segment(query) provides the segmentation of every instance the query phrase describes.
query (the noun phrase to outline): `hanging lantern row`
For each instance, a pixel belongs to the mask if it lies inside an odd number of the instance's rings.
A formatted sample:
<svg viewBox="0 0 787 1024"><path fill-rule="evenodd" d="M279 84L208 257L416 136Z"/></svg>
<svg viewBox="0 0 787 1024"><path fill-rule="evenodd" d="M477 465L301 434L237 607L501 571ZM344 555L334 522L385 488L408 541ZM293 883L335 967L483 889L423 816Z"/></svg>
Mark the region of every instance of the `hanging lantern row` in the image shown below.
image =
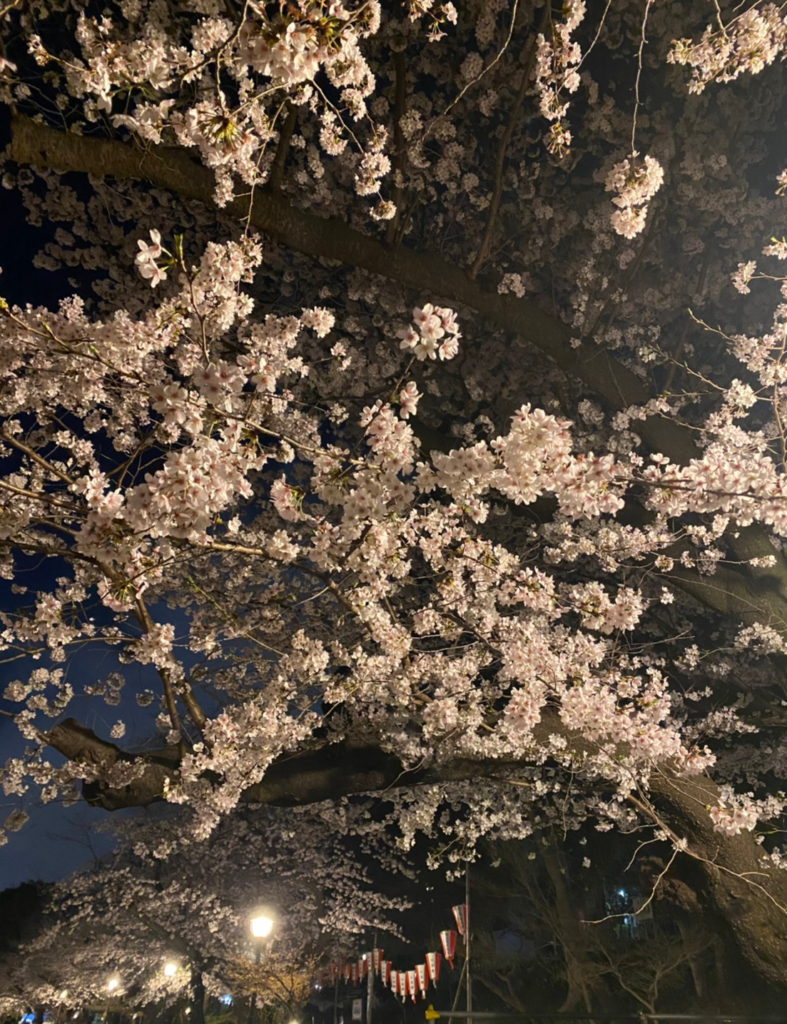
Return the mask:
<svg viewBox="0 0 787 1024"><path fill-rule="evenodd" d="M409 970L393 970L392 961L383 959L383 950L379 948L372 949L371 953L351 962L334 962L331 966L331 979L335 982L342 980L356 986L367 977L370 964L373 975L380 977L382 984L404 1000L409 995L414 1003L419 992L425 1001L428 985L436 986L439 979L440 967L443 957L453 970L456 952L457 929L460 936L466 937L468 925L467 904L462 904L451 908L457 928L439 932L443 952L426 952L425 962Z"/></svg>

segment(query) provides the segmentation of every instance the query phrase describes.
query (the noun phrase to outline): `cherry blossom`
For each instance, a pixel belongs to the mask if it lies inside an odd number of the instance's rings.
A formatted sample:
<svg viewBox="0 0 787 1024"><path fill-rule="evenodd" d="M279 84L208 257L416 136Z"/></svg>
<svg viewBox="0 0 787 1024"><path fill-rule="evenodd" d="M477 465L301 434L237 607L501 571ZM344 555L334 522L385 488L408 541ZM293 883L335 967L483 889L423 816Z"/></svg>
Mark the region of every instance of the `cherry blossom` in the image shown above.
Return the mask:
<svg viewBox="0 0 787 1024"><path fill-rule="evenodd" d="M784 647L784 539L787 534L787 324L782 164L763 159L784 98L774 65L784 49L784 16L770 4L720 5L716 24L702 3L624 7L612 17L572 1L558 11L544 4L307 2L245 6L129 0L110 11L20 5L6 12L0 98L16 112L2 183L46 237L34 265L77 292L50 310L11 293L0 302L0 567L18 606L0 614L1 645L15 666L5 693L30 752L2 767L3 789L16 802L87 793L107 807L164 802L178 829L154 828L134 856L198 858L256 802L320 800L325 834L390 835L406 850L425 832L450 862L472 857L482 838L526 838L560 814L565 827L651 829L705 871L733 836L770 887L784 858L774 824L786 806L772 782L786 755L776 731L774 660ZM84 682L66 672L81 649L105 644L109 663ZM68 721L77 696L111 708L93 733ZM700 793L669 835L670 783ZM189 894L172 875L172 903L185 918ZM348 749L358 761L349 772L324 768ZM296 827L271 811L281 835ZM311 759L321 770L286 775ZM378 788L372 813L360 792Z"/></svg>

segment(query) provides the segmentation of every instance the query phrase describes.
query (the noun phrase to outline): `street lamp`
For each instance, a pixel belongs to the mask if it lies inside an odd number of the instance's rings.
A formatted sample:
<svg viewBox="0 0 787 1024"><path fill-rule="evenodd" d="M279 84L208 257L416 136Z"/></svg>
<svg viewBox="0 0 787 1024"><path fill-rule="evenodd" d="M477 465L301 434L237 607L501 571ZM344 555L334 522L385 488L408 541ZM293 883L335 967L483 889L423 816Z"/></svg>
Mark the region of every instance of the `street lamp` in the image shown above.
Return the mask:
<svg viewBox="0 0 787 1024"><path fill-rule="evenodd" d="M263 939L269 937L274 927L274 919L266 913L261 913L251 918L250 923L250 929L252 937L256 939Z"/></svg>
<svg viewBox="0 0 787 1024"><path fill-rule="evenodd" d="M178 968L176 962L170 961L164 965L163 972L166 977L173 977L176 973Z"/></svg>
<svg viewBox="0 0 787 1024"><path fill-rule="evenodd" d="M112 993L118 989L120 983L118 977L113 977L109 979L106 987L108 992Z"/></svg>

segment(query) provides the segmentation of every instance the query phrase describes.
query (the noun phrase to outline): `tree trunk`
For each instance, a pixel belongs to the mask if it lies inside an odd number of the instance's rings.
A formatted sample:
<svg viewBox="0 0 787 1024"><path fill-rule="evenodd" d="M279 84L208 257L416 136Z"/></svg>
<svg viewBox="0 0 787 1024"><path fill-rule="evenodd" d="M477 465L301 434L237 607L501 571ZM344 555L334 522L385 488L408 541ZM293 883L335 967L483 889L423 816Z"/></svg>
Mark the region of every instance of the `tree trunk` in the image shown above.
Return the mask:
<svg viewBox="0 0 787 1024"><path fill-rule="evenodd" d="M787 985L787 872L768 869L766 854L750 832L732 836L716 832L706 809L718 803L718 787L706 777L692 778L678 777L668 772L658 772L653 775L651 790L658 808L678 838L687 840L687 852L702 869L705 886L697 895L709 909L723 918L730 937L746 962L762 978L779 989Z"/></svg>
<svg viewBox="0 0 787 1024"><path fill-rule="evenodd" d="M691 933L685 922L681 918L680 913L676 913L675 918L687 956L689 966L696 996L700 999L704 999L706 992L705 978L700 961L696 953L690 952L691 944Z"/></svg>
<svg viewBox="0 0 787 1024"><path fill-rule="evenodd" d="M587 979L587 954L585 937L575 911L563 874L563 870L555 847L551 845L540 850L543 860L555 893L555 907L557 922L556 936L562 948L566 967L568 991L558 1012L566 1013L576 1009L581 1003L586 1013L592 1013L592 1008Z"/></svg>
<svg viewBox="0 0 787 1024"><path fill-rule="evenodd" d="M205 992L204 983L201 970L194 968L191 975L190 1024L205 1024Z"/></svg>

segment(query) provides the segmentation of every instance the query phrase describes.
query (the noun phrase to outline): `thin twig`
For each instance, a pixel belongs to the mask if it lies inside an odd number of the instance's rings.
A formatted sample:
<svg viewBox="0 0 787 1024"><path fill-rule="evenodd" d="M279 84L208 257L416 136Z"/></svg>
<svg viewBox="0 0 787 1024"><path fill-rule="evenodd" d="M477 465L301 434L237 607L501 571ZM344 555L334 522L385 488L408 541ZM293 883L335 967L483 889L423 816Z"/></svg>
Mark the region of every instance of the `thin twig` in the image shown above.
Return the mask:
<svg viewBox="0 0 787 1024"><path fill-rule="evenodd" d="M449 113L461 100L468 91L479 82L494 68L504 55L512 39L518 11L518 4L519 0L515 0L507 37L498 53L489 64L476 77L466 84L456 97L450 102L443 112L435 117L426 128L421 141L425 141L437 123Z"/></svg>
<svg viewBox="0 0 787 1024"><path fill-rule="evenodd" d="M644 48L647 42L646 37L646 29L649 10L654 0L646 0L646 4L641 29L641 36L638 51L638 64L634 90L635 96L635 103L632 121L631 144L631 151L632 159L636 154L636 148L635 141L638 111L640 104L640 82L643 66L643 58Z"/></svg>
<svg viewBox="0 0 787 1024"><path fill-rule="evenodd" d="M507 153L532 74L536 49L535 38L531 37L529 41L519 86L506 127L497 149L493 193L483 238L470 272L472 278L476 277L487 256L493 235L503 189L504 168ZM549 10L549 5L545 5L544 19Z"/></svg>
<svg viewBox="0 0 787 1024"><path fill-rule="evenodd" d="M289 152L290 143L297 121L297 110L294 104L290 103L284 123L281 128L276 151L270 173L269 182L271 189L280 190L282 183L287 156Z"/></svg>

